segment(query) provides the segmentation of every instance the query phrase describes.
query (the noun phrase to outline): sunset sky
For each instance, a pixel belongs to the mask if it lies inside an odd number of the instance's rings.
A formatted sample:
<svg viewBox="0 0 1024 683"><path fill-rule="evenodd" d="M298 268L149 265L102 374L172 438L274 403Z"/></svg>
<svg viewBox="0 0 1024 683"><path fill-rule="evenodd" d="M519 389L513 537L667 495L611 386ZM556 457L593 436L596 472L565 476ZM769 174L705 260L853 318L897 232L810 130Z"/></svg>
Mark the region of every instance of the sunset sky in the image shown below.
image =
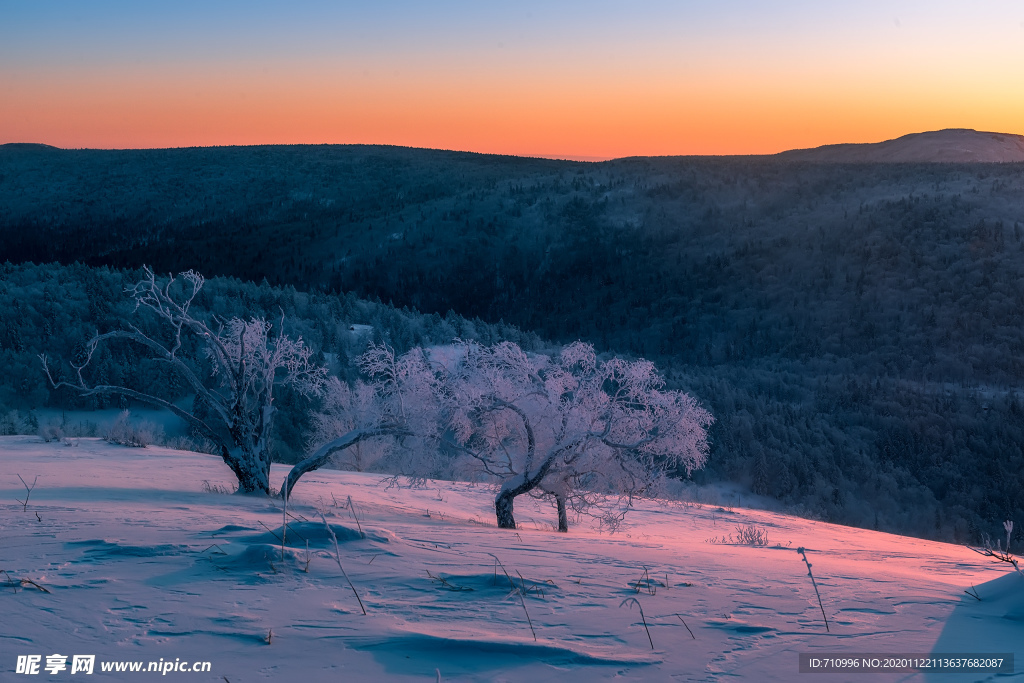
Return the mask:
<svg viewBox="0 0 1024 683"><path fill-rule="evenodd" d="M831 143L878 141L913 132L955 127L1024 134L1024 2L764 2L731 0L712 2L397 2L121 2L108 0L36 2L0 0L0 142L40 142L63 147L135 148L278 143L374 143L535 156L598 158L643 155L767 153Z"/></svg>

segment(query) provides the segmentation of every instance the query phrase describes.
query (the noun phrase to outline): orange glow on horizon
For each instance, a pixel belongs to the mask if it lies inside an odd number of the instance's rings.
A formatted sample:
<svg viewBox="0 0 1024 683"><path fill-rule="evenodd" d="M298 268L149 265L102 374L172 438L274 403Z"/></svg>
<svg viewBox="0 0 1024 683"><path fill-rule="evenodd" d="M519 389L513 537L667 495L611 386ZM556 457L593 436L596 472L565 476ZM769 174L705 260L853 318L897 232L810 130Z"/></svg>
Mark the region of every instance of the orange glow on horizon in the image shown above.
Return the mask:
<svg viewBox="0 0 1024 683"><path fill-rule="evenodd" d="M328 32L310 47L286 34L278 55L271 37L287 32L268 22L265 34L251 28L253 45L270 45L246 54L212 48L234 38L243 50L250 34L198 33L193 24L166 36L139 19L160 46L149 51L143 37L109 53L100 35L68 33L80 52L61 52L62 43L39 46L29 41L0 53L0 142L39 142L67 148L135 148L275 144L383 144L529 156L603 159L627 156L761 154L841 142L875 142L911 133L951 127L1024 134L1024 88L1018 87L1024 62L1024 21L1006 21L994 11L971 17L953 7L937 12L927 6L902 23L873 8L853 17L815 6L813 23L802 6L794 5L781 19L764 7L749 10L764 16L681 14L661 25L653 17L621 12L569 35L577 16L548 18L558 25L522 19L509 44L478 38L479 30L499 31L509 17L479 18L470 30L438 19L437 32L362 18L372 40L352 32L344 41ZM109 34L114 43L134 35ZM775 22L772 34L757 22ZM238 30L232 15L223 26Z"/></svg>
<svg viewBox="0 0 1024 683"><path fill-rule="evenodd" d="M45 83L0 81L7 93L17 93L0 112L0 142L40 142L66 148L133 148L273 144L383 144L529 156L604 158L641 155L759 154L839 142L875 142L913 132L955 127L1015 133L1024 112L1024 96L1013 94L998 99L981 92L952 104L939 93L925 91L903 98L877 83L869 96L853 90L819 88L816 93L791 87L735 83L729 89L707 82L660 88L654 83L580 83L571 88L553 80L526 85L446 82L384 82L326 74L263 81L245 74L154 78L138 74L102 80L65 77Z"/></svg>

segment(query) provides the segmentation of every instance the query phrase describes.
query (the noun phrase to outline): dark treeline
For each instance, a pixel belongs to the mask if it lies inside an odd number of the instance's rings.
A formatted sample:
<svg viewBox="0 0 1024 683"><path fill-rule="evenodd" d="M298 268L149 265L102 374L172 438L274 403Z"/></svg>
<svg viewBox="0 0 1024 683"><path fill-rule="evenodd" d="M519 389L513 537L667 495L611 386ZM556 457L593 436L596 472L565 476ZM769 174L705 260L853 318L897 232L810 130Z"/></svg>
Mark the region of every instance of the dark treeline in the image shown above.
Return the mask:
<svg viewBox="0 0 1024 683"><path fill-rule="evenodd" d="M449 311L494 322L505 321L559 342L585 338L602 349L647 356L706 402L718 418L709 469L699 477L731 479L829 520L957 540L997 531L1003 518L1024 519L1021 380L1024 373L1024 165L831 165L734 158L627 159L591 164L381 147L240 147L236 148L115 152L0 147L0 258L135 267L145 262L165 271L185 268L313 290L350 292L441 315Z"/></svg>

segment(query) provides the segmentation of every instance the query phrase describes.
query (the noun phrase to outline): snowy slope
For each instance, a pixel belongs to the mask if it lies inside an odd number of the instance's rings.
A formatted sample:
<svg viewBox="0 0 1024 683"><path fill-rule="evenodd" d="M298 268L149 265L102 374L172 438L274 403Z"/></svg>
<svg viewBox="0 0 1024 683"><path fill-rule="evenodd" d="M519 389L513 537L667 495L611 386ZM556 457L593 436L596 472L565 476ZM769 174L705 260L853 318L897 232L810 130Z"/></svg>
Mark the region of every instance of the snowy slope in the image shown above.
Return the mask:
<svg viewBox="0 0 1024 683"><path fill-rule="evenodd" d="M204 492L202 481L231 487L231 472L215 457L156 448L127 449L84 438L75 447L41 443L36 437L1 437L0 442L0 526L4 540L1 567L13 580L28 579L52 591L48 594L31 587L0 590L0 680L33 680L14 673L17 655L96 654L93 680L131 680L146 675L99 671L101 661L211 661L209 673L168 673L174 679L239 683L250 681L462 681L723 680L788 681L818 678L797 673L798 653L1014 652L1024 672L1024 579L962 547L843 527L760 511L644 501L615 535L581 522L567 536L552 532L553 509L535 501L517 502L518 532L495 529L489 487L444 481L419 489L384 487L378 475L321 471L305 477L295 490L284 561L278 539L283 515L278 501ZM992 675L834 674L825 680L996 680ZM748 523L767 530L768 547L708 543ZM333 555L333 545L314 510L320 499L340 542L342 562L367 609L364 616ZM806 546L831 630L827 631L798 546ZM24 490L16 474L39 482L23 512ZM636 605L619 606L632 597L643 607L653 651ZM353 499L365 539L345 504ZM68 670L45 679L77 680ZM526 595L511 592L507 572ZM973 583L981 601L963 594ZM650 581L634 587L646 570Z"/></svg>

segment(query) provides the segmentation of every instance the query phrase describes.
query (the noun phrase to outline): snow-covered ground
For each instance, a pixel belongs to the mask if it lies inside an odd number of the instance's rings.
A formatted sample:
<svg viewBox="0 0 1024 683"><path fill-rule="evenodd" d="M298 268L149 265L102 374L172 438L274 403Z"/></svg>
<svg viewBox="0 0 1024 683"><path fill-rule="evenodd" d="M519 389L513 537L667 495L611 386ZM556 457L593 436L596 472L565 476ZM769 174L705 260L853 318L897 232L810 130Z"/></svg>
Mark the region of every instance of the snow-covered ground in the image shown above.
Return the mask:
<svg viewBox="0 0 1024 683"><path fill-rule="evenodd" d="M0 437L0 527L3 539L0 581L28 579L42 587L0 588L0 680L34 680L15 673L18 655L42 655L41 679L76 680L81 673L45 673L46 655L96 654L93 680L151 679L155 673L104 673L102 661L210 661L209 673L167 673L168 677L200 681L436 681L751 680L1024 680L1024 674L798 674L798 653L1015 653L1017 671L1024 671L1024 578L962 547L825 524L758 510L643 501L614 535L581 521L566 535L553 532L551 506L524 498L516 502L519 531L500 531L494 525L491 489L478 484L438 482L423 488L385 488L377 475L322 471L305 476L294 491L284 561L279 540L283 514L279 501L204 491L233 485L231 471L216 457L157 448L129 449L86 438L70 447L26 437ZM768 532L768 547L708 542L751 524ZM340 558L367 610L365 617L334 556L334 546L316 512L322 504L340 542ZM827 630L798 546L806 548L831 630ZM25 509L20 476L37 483ZM350 495L364 533L362 538L346 502ZM280 483L287 470L275 467L273 480ZM981 601L963 593L973 585Z"/></svg>

